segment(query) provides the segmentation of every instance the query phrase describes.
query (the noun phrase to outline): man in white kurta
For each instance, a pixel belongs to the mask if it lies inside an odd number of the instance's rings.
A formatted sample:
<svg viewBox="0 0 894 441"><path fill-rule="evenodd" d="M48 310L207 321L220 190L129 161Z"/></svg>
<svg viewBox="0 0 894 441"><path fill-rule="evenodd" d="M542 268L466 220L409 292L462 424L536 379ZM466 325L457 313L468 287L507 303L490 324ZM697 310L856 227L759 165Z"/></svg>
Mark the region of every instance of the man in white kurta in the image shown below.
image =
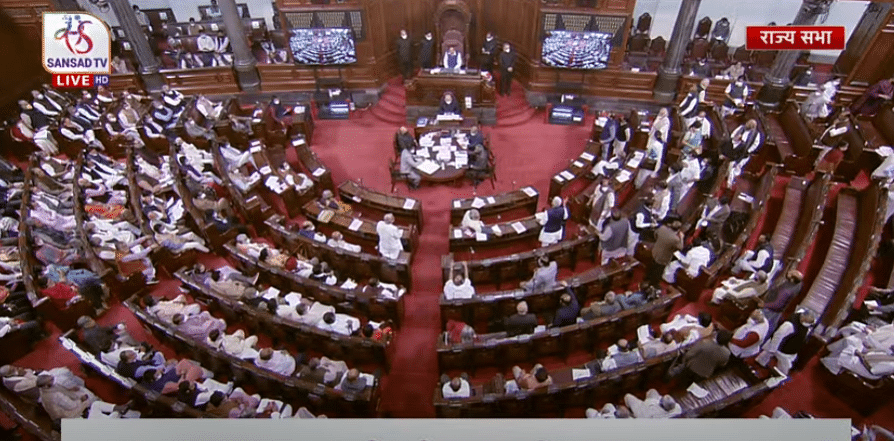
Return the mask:
<svg viewBox="0 0 894 441"><path fill-rule="evenodd" d="M731 354L739 358L747 358L755 356L759 353L761 345L766 338L769 331L769 323L764 316L760 309L755 309L746 322L736 329L728 346Z"/></svg>
<svg viewBox="0 0 894 441"><path fill-rule="evenodd" d="M377 223L376 230L379 237L378 248L380 254L389 259L397 259L403 250L403 246L401 240L403 234L401 229L394 225L394 215L390 213L385 215L383 220Z"/></svg>
<svg viewBox="0 0 894 441"><path fill-rule="evenodd" d="M693 278L697 277L702 268L708 266L712 257L711 251L705 246L696 240L697 243L684 255L676 254L677 260L671 262L665 269L663 279L669 283L676 283L676 271L683 268L689 276Z"/></svg>

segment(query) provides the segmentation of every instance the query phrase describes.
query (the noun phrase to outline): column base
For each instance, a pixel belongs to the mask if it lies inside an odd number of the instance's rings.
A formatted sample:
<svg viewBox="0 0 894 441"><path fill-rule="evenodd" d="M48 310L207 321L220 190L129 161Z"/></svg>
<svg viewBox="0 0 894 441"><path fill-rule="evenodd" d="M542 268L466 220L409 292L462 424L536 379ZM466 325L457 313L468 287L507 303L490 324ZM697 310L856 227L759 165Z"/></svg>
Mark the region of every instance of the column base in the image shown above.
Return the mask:
<svg viewBox="0 0 894 441"><path fill-rule="evenodd" d="M260 77L256 67L253 65L249 65L241 66L235 65L234 69L240 88L244 91L255 92L260 90Z"/></svg>
<svg viewBox="0 0 894 441"><path fill-rule="evenodd" d="M666 72L663 68L659 68L657 77L653 91L653 99L658 102L663 103L672 103L675 99L678 86L678 82L682 75L680 72Z"/></svg>
<svg viewBox="0 0 894 441"><path fill-rule="evenodd" d="M761 109L768 110L774 110L779 108L787 96L789 88L788 84L781 84L771 81L766 81L759 91L756 98L756 103Z"/></svg>
<svg viewBox="0 0 894 441"><path fill-rule="evenodd" d="M140 72L140 78L141 78L145 88L149 92L156 92L161 90L162 86L166 84L164 77L160 73L156 71L157 72Z"/></svg>

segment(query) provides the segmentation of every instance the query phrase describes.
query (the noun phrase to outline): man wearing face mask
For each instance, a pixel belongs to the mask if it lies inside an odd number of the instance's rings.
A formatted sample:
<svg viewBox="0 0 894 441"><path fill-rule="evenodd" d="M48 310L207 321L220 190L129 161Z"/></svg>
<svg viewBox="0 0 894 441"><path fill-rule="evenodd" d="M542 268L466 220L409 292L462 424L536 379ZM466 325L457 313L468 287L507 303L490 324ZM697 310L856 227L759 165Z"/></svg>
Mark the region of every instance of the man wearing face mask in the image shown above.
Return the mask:
<svg viewBox="0 0 894 441"><path fill-rule="evenodd" d="M434 66L434 60L433 56L434 48L434 42L432 32L427 32L424 37L420 42L419 54L418 55L420 66L424 69L432 69Z"/></svg>
<svg viewBox="0 0 894 441"><path fill-rule="evenodd" d="M450 70L459 70L463 68L462 53L458 51L453 45L448 50L444 55L443 62L443 68Z"/></svg>
<svg viewBox="0 0 894 441"><path fill-rule="evenodd" d="M292 110L289 106L284 105L278 97L274 95L270 103L265 111L265 121L267 125L267 130L271 131L284 128L288 128L292 122L291 114Z"/></svg>
<svg viewBox="0 0 894 441"><path fill-rule="evenodd" d="M742 359L756 356L760 350L760 346L766 338L769 332L769 324L760 309L755 309L746 322L735 330L728 347L732 355Z"/></svg>
<svg viewBox="0 0 894 441"><path fill-rule="evenodd" d="M512 51L509 43L504 43L503 50L499 55L500 73L500 87L499 91L500 95L507 96L510 94L512 80L514 73L514 65L517 57L516 53Z"/></svg>
<svg viewBox="0 0 894 441"><path fill-rule="evenodd" d="M497 50L498 44L492 33L488 32L482 47L481 71L492 72L495 56Z"/></svg>
<svg viewBox="0 0 894 441"><path fill-rule="evenodd" d="M726 99L721 109L721 116L725 118L735 113L736 109L743 108L745 100L750 91L744 81L744 77L739 76L734 82L729 84L724 91L725 93Z"/></svg>
<svg viewBox="0 0 894 441"><path fill-rule="evenodd" d="M401 30L400 35L396 42L398 59L403 77L405 81L411 78L413 70L412 55L412 42L408 37L407 30Z"/></svg>
<svg viewBox="0 0 894 441"><path fill-rule="evenodd" d="M33 98L32 105L34 109L49 117L54 117L59 115L63 109L60 105L35 89L31 91Z"/></svg>

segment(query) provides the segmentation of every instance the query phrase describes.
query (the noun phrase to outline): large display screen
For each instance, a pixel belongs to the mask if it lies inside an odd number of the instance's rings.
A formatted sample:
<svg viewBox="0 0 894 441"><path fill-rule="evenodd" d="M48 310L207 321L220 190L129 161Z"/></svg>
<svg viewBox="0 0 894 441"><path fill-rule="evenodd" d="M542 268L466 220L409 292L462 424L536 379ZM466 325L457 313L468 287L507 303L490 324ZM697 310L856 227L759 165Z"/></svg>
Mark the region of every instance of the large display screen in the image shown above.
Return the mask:
<svg viewBox="0 0 894 441"><path fill-rule="evenodd" d="M349 64L357 62L355 46L352 30L344 28L317 28L313 29L291 29L290 47L296 64L313 65L332 65Z"/></svg>
<svg viewBox="0 0 894 441"><path fill-rule="evenodd" d="M542 61L547 65L554 67L572 69L604 69L607 65L611 49L612 34L597 32L580 32L555 30L548 32L543 42Z"/></svg>

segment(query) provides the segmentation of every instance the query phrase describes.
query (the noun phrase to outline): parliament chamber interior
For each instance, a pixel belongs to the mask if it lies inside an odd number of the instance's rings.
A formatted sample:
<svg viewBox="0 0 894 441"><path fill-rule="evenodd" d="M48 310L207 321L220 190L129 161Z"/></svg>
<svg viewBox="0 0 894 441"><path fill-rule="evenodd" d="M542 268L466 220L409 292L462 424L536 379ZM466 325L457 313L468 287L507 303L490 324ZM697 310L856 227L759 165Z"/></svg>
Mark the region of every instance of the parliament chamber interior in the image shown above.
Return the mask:
<svg viewBox="0 0 894 441"><path fill-rule="evenodd" d="M3 196L0 238L0 439L59 440L61 418L848 418L856 439L894 439L894 227L894 5L891 1L555 0L0 0L0 43L6 64L0 71L0 192ZM109 84L87 89L54 87L41 61L41 15L53 11L82 11L81 22L100 19L112 32ZM844 50L764 51L746 48L746 26L844 26Z"/></svg>

